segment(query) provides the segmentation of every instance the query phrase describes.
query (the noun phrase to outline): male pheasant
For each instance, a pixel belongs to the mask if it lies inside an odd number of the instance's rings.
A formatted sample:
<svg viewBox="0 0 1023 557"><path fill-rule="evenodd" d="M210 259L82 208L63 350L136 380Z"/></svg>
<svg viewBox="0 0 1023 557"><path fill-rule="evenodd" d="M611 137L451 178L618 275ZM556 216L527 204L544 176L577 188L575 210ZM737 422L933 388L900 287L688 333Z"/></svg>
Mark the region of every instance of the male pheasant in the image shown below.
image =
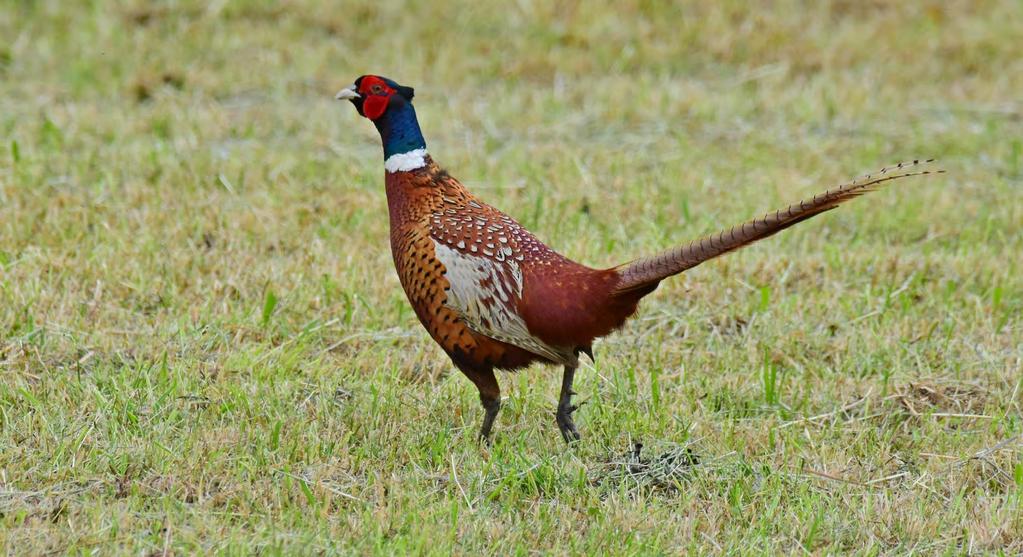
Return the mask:
<svg viewBox="0 0 1023 557"><path fill-rule="evenodd" d="M381 76L365 75L338 92L335 98L351 101L361 115L373 121L382 138L392 254L400 282L419 320L456 365L477 387L485 413L479 435L487 440L500 407L500 391L494 369L514 370L536 362L565 366L555 421L567 443L580 438L572 419L572 384L580 353L592 357L592 341L617 329L636 311L639 300L656 289L660 281L824 212L894 179L931 173L927 170L905 170L926 160L900 164L731 229L657 254L608 269L595 269L576 263L550 249L513 219L478 198L434 162L428 154L412 103L414 90Z"/></svg>

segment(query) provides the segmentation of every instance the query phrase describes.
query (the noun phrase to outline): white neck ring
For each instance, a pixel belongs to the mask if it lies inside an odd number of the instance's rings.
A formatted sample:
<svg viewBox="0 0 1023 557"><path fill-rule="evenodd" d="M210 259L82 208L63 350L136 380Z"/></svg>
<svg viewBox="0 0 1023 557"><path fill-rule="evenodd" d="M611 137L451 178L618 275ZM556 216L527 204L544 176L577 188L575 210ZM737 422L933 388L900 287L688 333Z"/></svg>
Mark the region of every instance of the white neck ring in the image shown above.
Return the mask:
<svg viewBox="0 0 1023 557"><path fill-rule="evenodd" d="M386 159L384 165L386 171L392 173L409 171L421 168L426 166L427 149L423 148L419 148L408 152L396 154L392 155Z"/></svg>

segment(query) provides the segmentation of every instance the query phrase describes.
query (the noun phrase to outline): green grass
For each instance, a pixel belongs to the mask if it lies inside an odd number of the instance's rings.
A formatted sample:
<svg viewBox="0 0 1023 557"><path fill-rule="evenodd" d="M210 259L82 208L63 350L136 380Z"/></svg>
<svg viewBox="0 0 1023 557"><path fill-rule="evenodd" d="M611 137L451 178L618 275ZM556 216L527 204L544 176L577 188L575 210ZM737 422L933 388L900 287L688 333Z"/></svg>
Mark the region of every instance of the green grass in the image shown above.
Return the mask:
<svg viewBox="0 0 1023 557"><path fill-rule="evenodd" d="M1023 551L1023 257L1023 58L1020 2L781 2L751 13L744 3L572 2L365 4L332 7L296 2L7 2L0 12L0 546L9 554L269 553L446 554L606 553L1017 554ZM582 443L566 449L553 422L560 370L538 367L500 377L506 397L492 448L473 439L482 414L475 392L418 325L391 269L380 150L374 129L332 93L368 71L417 87L417 106L431 151L454 175L568 256L595 265L616 264L746 219L898 160L934 156L949 174L904 182L662 284L627 328L596 345L597 361L577 373Z"/></svg>

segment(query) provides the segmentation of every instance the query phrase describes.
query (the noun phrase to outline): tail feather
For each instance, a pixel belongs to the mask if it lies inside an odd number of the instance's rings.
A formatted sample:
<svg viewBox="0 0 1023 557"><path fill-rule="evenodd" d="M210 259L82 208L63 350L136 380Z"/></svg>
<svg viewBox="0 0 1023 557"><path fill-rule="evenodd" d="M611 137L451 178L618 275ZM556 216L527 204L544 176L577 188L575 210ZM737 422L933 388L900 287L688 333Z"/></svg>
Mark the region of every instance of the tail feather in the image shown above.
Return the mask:
<svg viewBox="0 0 1023 557"><path fill-rule="evenodd" d="M614 292L621 294L643 289L649 289L665 278L680 273L704 262L772 235L795 224L832 209L863 194L876 190L890 181L907 177L943 173L945 170L907 170L916 166L932 162L934 158L900 163L894 166L883 168L876 174L868 175L783 209L720 232L662 252L656 255L639 259L614 268L620 278Z"/></svg>

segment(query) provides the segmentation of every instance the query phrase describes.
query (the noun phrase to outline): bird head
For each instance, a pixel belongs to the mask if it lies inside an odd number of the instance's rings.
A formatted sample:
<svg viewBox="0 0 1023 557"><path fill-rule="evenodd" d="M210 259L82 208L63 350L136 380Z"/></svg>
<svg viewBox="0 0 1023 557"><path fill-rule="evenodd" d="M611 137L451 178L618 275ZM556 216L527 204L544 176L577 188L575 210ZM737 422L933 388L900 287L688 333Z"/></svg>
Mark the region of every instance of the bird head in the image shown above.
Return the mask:
<svg viewBox="0 0 1023 557"><path fill-rule="evenodd" d="M364 75L356 79L353 84L340 90L336 95L336 99L351 101L361 115L371 120L377 120L390 109L400 108L410 104L414 95L414 88L403 86L390 79L374 75Z"/></svg>

